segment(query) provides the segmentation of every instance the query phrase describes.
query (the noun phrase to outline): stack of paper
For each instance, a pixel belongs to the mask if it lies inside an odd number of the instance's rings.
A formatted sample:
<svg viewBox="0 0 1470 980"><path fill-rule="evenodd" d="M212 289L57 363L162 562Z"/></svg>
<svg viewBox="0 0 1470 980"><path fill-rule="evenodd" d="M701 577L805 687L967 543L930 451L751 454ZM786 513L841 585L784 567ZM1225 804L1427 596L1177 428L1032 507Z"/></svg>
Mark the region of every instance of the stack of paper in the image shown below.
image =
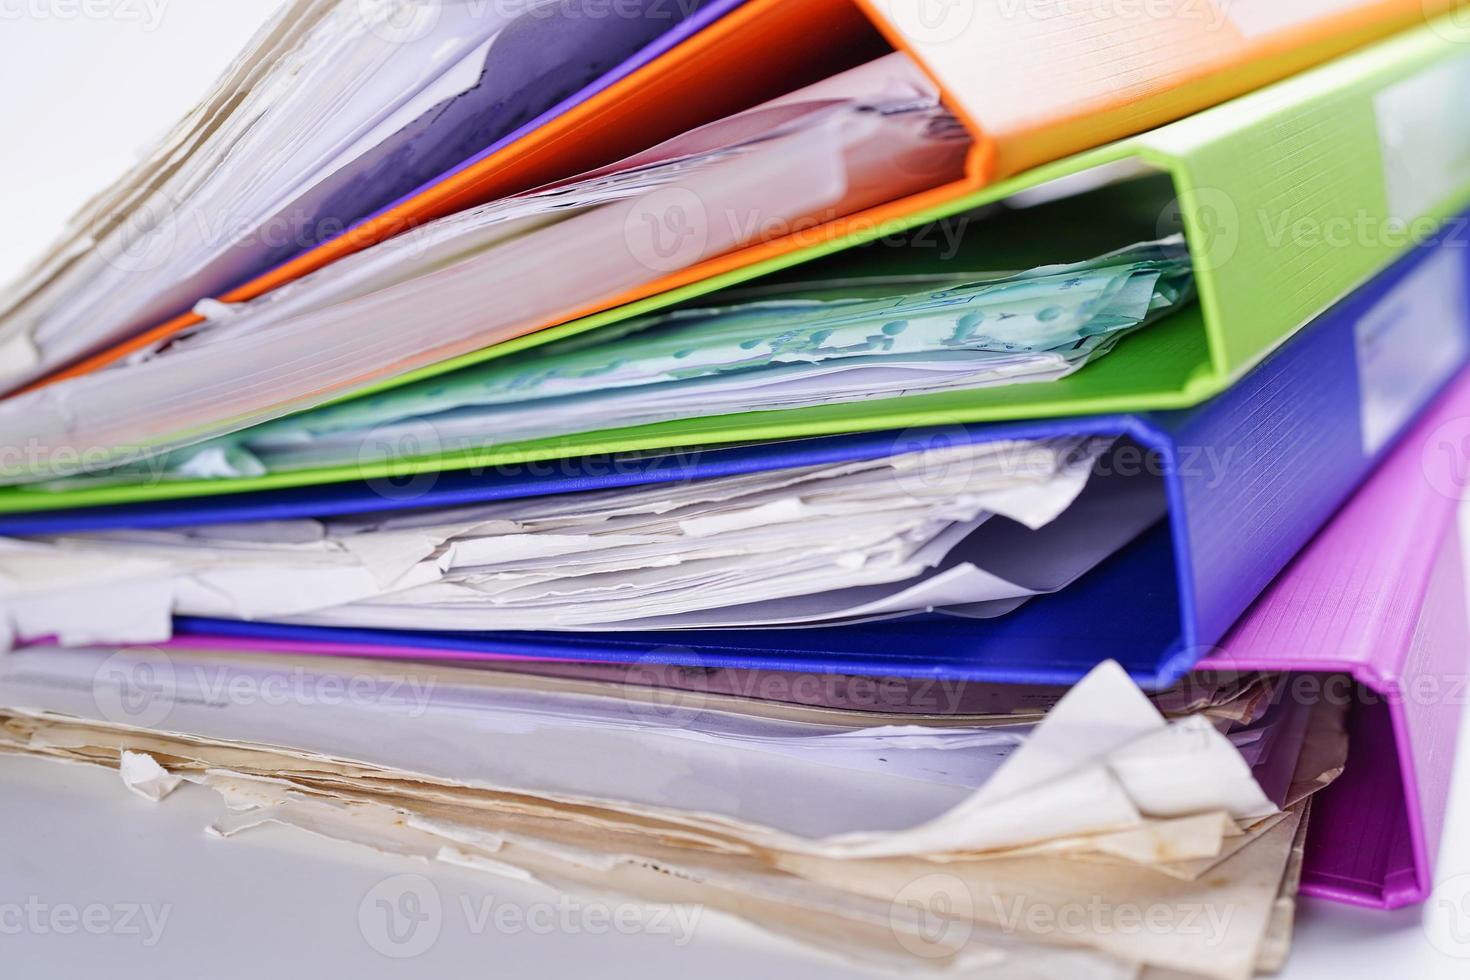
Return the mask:
<svg viewBox="0 0 1470 980"><path fill-rule="evenodd" d="M629 321L386 393L303 413L179 451L169 460L97 475L104 482L140 472L186 478L255 475L281 469L317 468L356 462L409 445L465 448L700 416L840 403L933 391L1055 380L1106 354L1123 335L1188 302L1192 275L1181 237L1170 241L1131 247L1095 260L1002 276L952 271L907 278L852 278L827 283L751 290L727 306L688 309Z"/></svg>
<svg viewBox="0 0 1470 980"><path fill-rule="evenodd" d="M1158 519L1163 507L1154 480L1092 477L1110 448L1107 439L1069 439L1038 443L1003 443L889 457L871 461L404 514L65 535L47 538L0 539L0 592L8 637L157 642L169 638L173 615L424 629L680 629L845 621L935 609L1002 615L1028 596L1061 589ZM1086 494L1080 519L1057 521Z"/></svg>
<svg viewBox="0 0 1470 980"><path fill-rule="evenodd" d="M1445 716L1299 693L1299 679L1374 692L1456 664L1465 624L1458 544L1421 485L1456 496L1443 428L1470 410L1470 386L1389 454L1470 357L1470 276L1448 220L1469 206L1466 51L1448 0L1235 4L1208 33L1174 0L1145 18L1061 3L1000 18L963 3L922 24L898 6L830 0L631 1L609 18L562 0L503 5L294 0L152 155L87 208L0 302L0 750L118 768L126 788L160 802L186 781L223 794L222 837L272 821L424 860L731 914L873 969L1023 978L1250 977L1283 964L1298 890L1386 906L1414 899L1397 884L1429 865ZM1422 550L1339 546L1330 561L1366 600L1343 606L1338 578L1290 562L1382 461L1367 527L1395 513ZM1239 617L1317 657L1231 644ZM1349 217L1357 229L1414 228L1323 247ZM1337 655L1356 639L1390 659Z"/></svg>
<svg viewBox="0 0 1470 980"><path fill-rule="evenodd" d="M846 213L919 188L934 170L960 172L967 140L950 126L931 85L902 56L892 55L819 86L716 123L582 178L458 213L355 256L239 308L211 303L201 309L207 320L188 338L98 373L18 395L0 404L0 439L35 449L6 473L10 480L60 475L134 461L322 402L375 381L516 336L653 277L750 243L768 222L789 226L826 213ZM568 264L579 271L573 278L557 274Z"/></svg>
<svg viewBox="0 0 1470 980"><path fill-rule="evenodd" d="M990 967L1030 975L1126 977L1145 965L1227 980L1278 966L1284 954L1309 799L1341 771L1345 748L1341 709L1282 701L1279 677L1210 685L1214 710L1161 715L1114 664L1102 666L1035 722L1004 713L949 717L941 727L819 709L785 707L763 711L750 699L710 698L671 708L625 683L546 681L533 675L357 662L245 661L195 651L36 650L0 660L0 750L115 766L133 791L160 800L186 780L220 791L232 811L210 829L225 837L270 822L472 869L724 911L846 957L908 971ZM1191 926L1135 932L1118 929L1131 909L1189 915ZM300 696L254 701L224 691L296 690ZM312 702L331 682L354 695Z"/></svg>
<svg viewBox="0 0 1470 980"><path fill-rule="evenodd" d="M69 233L12 286L0 310L0 387L33 379L96 347L144 329L330 238L497 142L697 11L699 4L632 0L617 17L596 16L600 5L579 0L541 0L495 5L421 3L416 0L291 0L258 34L203 101L129 177L78 214Z"/></svg>

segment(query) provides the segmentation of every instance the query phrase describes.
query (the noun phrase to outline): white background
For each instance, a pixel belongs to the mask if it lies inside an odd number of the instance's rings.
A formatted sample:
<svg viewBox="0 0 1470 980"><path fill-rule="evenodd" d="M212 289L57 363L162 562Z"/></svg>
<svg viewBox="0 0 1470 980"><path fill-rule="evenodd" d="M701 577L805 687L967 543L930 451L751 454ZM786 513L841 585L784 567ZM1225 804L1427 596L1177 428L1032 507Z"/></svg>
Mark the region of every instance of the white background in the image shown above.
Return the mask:
<svg viewBox="0 0 1470 980"><path fill-rule="evenodd" d="M586 903L568 906L538 886L424 866L277 828L226 841L206 837L202 829L222 811L214 794L189 786L157 806L125 793L114 773L29 760L0 759L0 906L119 906L145 904L166 917L159 941L151 945L143 919L102 936L28 929L13 934L0 915L0 977L116 977L431 976L439 978L630 976L645 978L800 978L850 976L850 968L711 915L698 918L691 942L681 929L644 912L634 933L599 932ZM0 282L11 278L84 200L119 173L189 107L273 8L277 0L0 0ZM1426 907L1385 914L1304 901L1287 979L1356 977L1458 978L1470 977L1470 731L1466 728L1439 876L1444 884ZM429 872L443 909L438 937L418 957L397 960L377 952L359 914L386 878ZM529 920L522 928L495 929L494 908L515 905Z"/></svg>
<svg viewBox="0 0 1470 980"><path fill-rule="evenodd" d="M279 6L280 0L0 0L0 213L0 283L8 283L63 227L67 219L90 197L119 176L193 106L260 25Z"/></svg>

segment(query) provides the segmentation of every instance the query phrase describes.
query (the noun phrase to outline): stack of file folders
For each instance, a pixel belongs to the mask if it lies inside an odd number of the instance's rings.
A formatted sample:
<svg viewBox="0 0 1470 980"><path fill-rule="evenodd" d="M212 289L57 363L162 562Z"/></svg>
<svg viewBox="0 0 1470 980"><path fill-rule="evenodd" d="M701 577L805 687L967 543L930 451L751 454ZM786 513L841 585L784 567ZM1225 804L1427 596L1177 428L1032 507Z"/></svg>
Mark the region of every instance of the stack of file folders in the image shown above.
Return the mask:
<svg viewBox="0 0 1470 980"><path fill-rule="evenodd" d="M159 800L187 781L226 797L225 837L269 821L464 867L730 914L878 971L1112 978L1154 969L1227 980L1275 971L1287 956L1297 893L1385 909L1425 900L1432 885L1470 642L1457 513L1470 488L1470 48L1464 9L1449 0L1283 0L1125 7L780 0L496 5L292 0L153 153L90 204L0 301L0 751L114 766L130 789ZM1160 909L1168 929L1062 914L1095 899L1117 914Z"/></svg>

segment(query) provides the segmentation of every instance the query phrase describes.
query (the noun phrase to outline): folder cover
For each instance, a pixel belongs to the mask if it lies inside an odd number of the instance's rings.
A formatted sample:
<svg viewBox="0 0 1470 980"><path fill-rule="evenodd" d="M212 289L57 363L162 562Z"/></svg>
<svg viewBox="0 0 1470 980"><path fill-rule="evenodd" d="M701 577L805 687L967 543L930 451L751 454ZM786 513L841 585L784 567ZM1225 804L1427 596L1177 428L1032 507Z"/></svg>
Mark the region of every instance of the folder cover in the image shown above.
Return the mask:
<svg viewBox="0 0 1470 980"><path fill-rule="evenodd" d="M1435 856L1442 831L1457 735L1464 709L1470 642L1459 513L1461 503L1470 498L1470 374L1463 374L1365 485L1274 582L1202 666L1210 669L1288 671L1346 675L1356 681L1356 690L1308 683L1298 687L1299 696L1351 698L1349 763L1343 775L1315 802L1301 888L1308 894L1375 908L1392 908L1425 900L1432 890Z"/></svg>
<svg viewBox="0 0 1470 980"><path fill-rule="evenodd" d="M1191 251L1199 303L1121 343L1109 357L1059 381L693 419L548 439L450 449L419 456L237 478L126 482L66 490L0 489L0 513L234 492L597 454L920 426L1188 407L1218 393L1293 332L1444 223L1470 200L1470 178L1453 162L1470 153L1470 118L1449 108L1470 83L1470 48L1455 42L1444 23L1434 23L1158 130L1034 170L1016 179L878 222L862 219L859 231L803 251L759 260L749 250L725 257L689 278L718 274L656 297L536 333L396 379L399 384L614 322L770 271L1065 181L1151 172L1171 186ZM1089 212L1089 221L1107 221L1107 215Z"/></svg>
<svg viewBox="0 0 1470 980"><path fill-rule="evenodd" d="M1348 698L1350 747L1347 770L1315 800L1301 886L1303 894L1364 907L1389 909L1424 901L1431 894L1435 856L1442 831L1470 658L1470 624L1458 513L1470 493L1470 372L1464 372L1350 501L1273 582L1199 668L1203 670L1293 672L1284 696ZM463 651L403 648L392 643L327 643L208 634L179 635L177 646L289 651L300 654L403 657L414 654L448 659L476 655Z"/></svg>
<svg viewBox="0 0 1470 980"><path fill-rule="evenodd" d="M609 661L643 660L713 666L877 674L906 673L991 681L1071 683L1103 659L1116 659L1146 686L1168 686L1193 668L1361 481L1470 353L1470 251L1448 230L1327 312L1225 394L1189 411L875 433L742 446L665 456L595 457L464 474L197 500L171 507L137 505L9 516L0 522L0 534L17 535L113 527L152 527L444 505L880 457L935 445L1080 433L1126 437L1139 446L1138 474L1157 478L1169 517L1072 585L989 621L932 614L842 627L619 633L432 633L180 619L180 631L224 636L387 645L426 655L452 652Z"/></svg>

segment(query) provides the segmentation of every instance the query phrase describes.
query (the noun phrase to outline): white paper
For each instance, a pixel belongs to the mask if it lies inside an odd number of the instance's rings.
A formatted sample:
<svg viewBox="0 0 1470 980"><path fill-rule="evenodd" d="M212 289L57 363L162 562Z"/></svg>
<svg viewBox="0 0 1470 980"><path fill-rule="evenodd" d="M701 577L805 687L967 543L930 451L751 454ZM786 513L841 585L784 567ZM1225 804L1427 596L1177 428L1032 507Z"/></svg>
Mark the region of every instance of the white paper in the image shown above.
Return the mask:
<svg viewBox="0 0 1470 980"><path fill-rule="evenodd" d="M169 773L150 755L125 750L120 756L119 770L122 780L129 790L156 803L170 794L182 781L181 777Z"/></svg>
<svg viewBox="0 0 1470 980"><path fill-rule="evenodd" d="M1152 482L1140 477L1135 490L1098 502L1082 496L1106 440L1084 438L978 444L854 463L819 466L395 515L74 534L0 542L0 608L22 637L60 636L69 644L104 641L155 642L168 637L168 616L183 615L413 629L672 629L812 623L1007 601L1062 587L1157 518ZM997 514L1039 530L1057 521L1080 497L1089 501L1078 527L1044 543L1057 553L1043 575L1033 554L1024 562L974 536ZM990 567L1023 566L1034 584L1014 582ZM1006 548L1039 549L1031 533Z"/></svg>
<svg viewBox="0 0 1470 980"><path fill-rule="evenodd" d="M646 815L788 852L849 858L977 852L1137 827L1149 812L1183 815L1223 811L1240 818L1273 812L1226 737L1185 722L1166 722L1115 663L1102 665L1086 677L1039 724L965 729L908 725L860 729L729 715L675 697L671 703L456 685L453 671L420 672L397 665L335 661L282 670L282 661L187 651L52 650L20 651L0 659L0 706L228 742L268 746L471 786Z"/></svg>
<svg viewBox="0 0 1470 980"><path fill-rule="evenodd" d="M939 172L962 166L965 143L933 135L928 124L939 110L933 86L899 54L844 74L845 102L803 102L774 118L758 108L695 132L712 145L702 153L651 166L608 171L450 216L334 264L277 295L267 295L155 357L43 387L0 403L0 442L37 447L23 463L11 461L0 481L25 482L126 465L141 465L165 452L314 406L381 380L508 340L699 262L751 243L773 225L799 226L810 217L845 213L924 188L930 180L896 162L911 152L936 158ZM911 81L898 112L870 113L873 99L893 98L893 66L902 65Z"/></svg>
<svg viewBox="0 0 1470 980"><path fill-rule="evenodd" d="M389 125L426 93L441 93L465 81L454 69L468 53L482 48L512 17L460 4L442 5L424 31L403 37L384 30L385 18L402 17L418 0L387 0L376 5L347 2L300 2L282 13L291 36L269 24L256 41L272 40L253 55L261 62L245 74L222 82L237 88L211 125L201 123L193 142L137 192L115 203L113 213L100 215L97 246L81 254L32 300L29 317L6 317L0 329L28 334L53 366L106 341L155 324L205 296L238 283L255 252L240 243L310 187L350 163L375 136L379 140L395 131ZM294 233L288 227L262 229L268 237Z"/></svg>

